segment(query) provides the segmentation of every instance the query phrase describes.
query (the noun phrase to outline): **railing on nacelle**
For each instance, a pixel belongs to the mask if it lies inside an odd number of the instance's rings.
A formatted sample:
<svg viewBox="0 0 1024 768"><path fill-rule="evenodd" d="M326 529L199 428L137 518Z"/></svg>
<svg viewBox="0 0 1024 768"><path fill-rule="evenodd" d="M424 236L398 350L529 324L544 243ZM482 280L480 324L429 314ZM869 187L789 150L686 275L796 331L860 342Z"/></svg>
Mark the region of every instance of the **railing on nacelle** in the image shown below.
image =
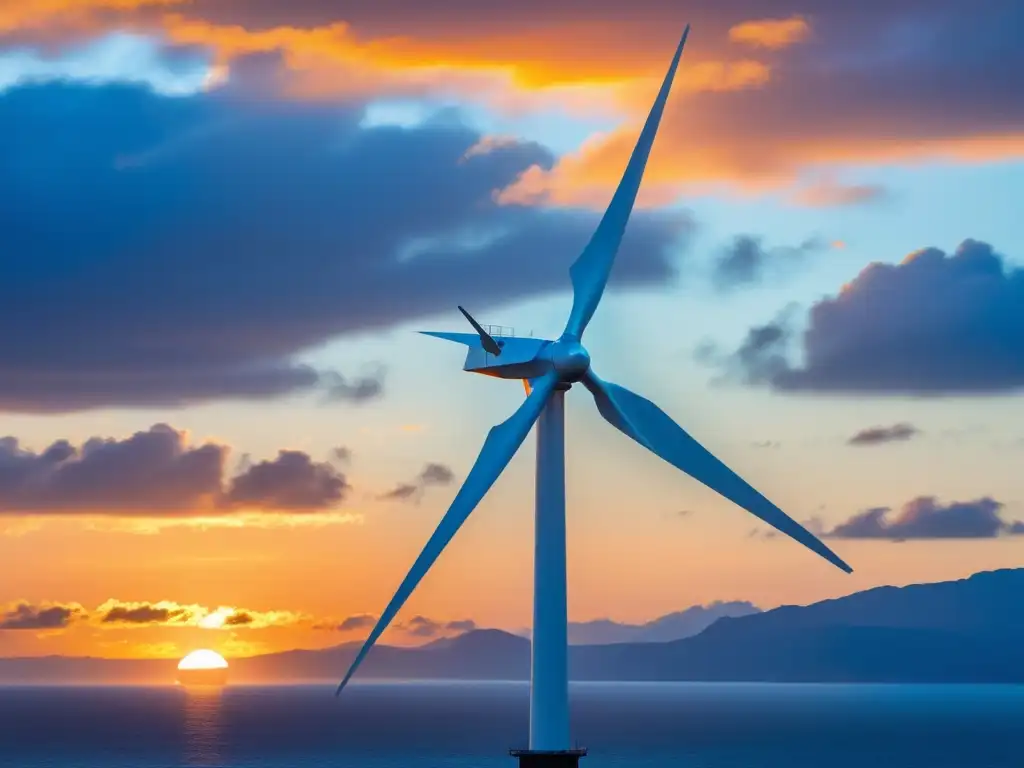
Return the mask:
<svg viewBox="0 0 1024 768"><path fill-rule="evenodd" d="M481 323L481 327L502 346L502 340L515 337L515 329L512 327L499 325L485 324ZM498 360L498 358L485 351L485 365L490 365ZM533 331L530 331L529 338L533 337Z"/></svg>
<svg viewBox="0 0 1024 768"><path fill-rule="evenodd" d="M481 324L485 331L498 342L499 346L504 346L503 339L515 336L515 331L513 327L487 324ZM499 358L485 351L485 365L490 365L496 363Z"/></svg>

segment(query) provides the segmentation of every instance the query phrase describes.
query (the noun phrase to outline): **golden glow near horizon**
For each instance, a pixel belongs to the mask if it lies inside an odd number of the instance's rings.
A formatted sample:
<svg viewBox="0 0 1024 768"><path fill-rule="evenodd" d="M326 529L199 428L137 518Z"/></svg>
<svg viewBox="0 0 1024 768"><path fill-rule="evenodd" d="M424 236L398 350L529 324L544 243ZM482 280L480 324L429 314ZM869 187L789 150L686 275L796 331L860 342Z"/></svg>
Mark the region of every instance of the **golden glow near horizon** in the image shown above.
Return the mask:
<svg viewBox="0 0 1024 768"><path fill-rule="evenodd" d="M219 653L206 649L199 649L188 654L178 663L178 670L225 669L229 666L227 662Z"/></svg>

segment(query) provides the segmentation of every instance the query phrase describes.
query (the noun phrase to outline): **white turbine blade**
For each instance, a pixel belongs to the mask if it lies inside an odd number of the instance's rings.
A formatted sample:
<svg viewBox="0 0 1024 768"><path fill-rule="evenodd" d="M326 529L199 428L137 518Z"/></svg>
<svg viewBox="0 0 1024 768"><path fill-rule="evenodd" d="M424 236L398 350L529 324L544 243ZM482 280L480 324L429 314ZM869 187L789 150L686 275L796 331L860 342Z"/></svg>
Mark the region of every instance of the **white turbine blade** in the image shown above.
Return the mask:
<svg viewBox="0 0 1024 768"><path fill-rule="evenodd" d="M762 495L703 447L652 402L618 385L602 380L589 371L582 381L593 395L601 415L615 427L653 453L783 533L789 536L848 573L853 572L850 567L817 538Z"/></svg>
<svg viewBox="0 0 1024 768"><path fill-rule="evenodd" d="M652 108L617 189L599 225L587 246L569 269L574 292L573 306L563 335L580 339L600 302L637 196L645 168L690 29L688 24L684 31L660 91Z"/></svg>
<svg viewBox="0 0 1024 768"><path fill-rule="evenodd" d="M535 381L530 395L510 418L491 429L476 461L451 505L382 614L337 689L336 695L341 692L376 641L394 618L427 572L514 456L540 415L558 379L557 374L553 372Z"/></svg>

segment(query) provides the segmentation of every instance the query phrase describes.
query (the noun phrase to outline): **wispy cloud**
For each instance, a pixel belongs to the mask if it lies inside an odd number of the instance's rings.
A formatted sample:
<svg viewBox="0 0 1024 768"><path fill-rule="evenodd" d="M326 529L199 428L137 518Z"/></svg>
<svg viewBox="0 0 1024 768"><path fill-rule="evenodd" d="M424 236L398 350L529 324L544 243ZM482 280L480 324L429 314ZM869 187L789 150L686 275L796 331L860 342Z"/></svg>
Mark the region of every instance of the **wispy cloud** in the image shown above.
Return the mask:
<svg viewBox="0 0 1024 768"><path fill-rule="evenodd" d="M847 444L854 446L872 446L894 442L905 442L921 434L920 430L912 424L903 422L887 426L874 426L859 431L846 440Z"/></svg>
<svg viewBox="0 0 1024 768"><path fill-rule="evenodd" d="M424 493L429 487L450 485L455 479L454 472L446 465L432 462L427 464L417 477L410 481L400 483L391 490L379 496L382 500L397 501L407 501L418 502Z"/></svg>

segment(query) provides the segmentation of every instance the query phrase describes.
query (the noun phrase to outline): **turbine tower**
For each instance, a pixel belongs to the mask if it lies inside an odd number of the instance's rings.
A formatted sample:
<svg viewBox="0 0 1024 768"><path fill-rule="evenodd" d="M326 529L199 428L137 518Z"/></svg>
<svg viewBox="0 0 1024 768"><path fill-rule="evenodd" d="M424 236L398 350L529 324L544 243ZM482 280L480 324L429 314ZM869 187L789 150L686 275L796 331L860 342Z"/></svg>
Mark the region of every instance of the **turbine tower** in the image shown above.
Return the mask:
<svg viewBox="0 0 1024 768"><path fill-rule="evenodd" d="M533 631L530 701L529 750L512 750L522 766L575 766L585 750L571 748L569 728L565 501L564 394L577 381L591 392L602 418L641 446L849 573L853 570L817 538L744 481L646 398L598 377L580 340L603 295L642 177L690 28L687 24L655 102L611 202L590 242L570 268L573 304L565 329L557 341L491 334L460 306L460 310L476 333L422 332L469 348L463 370L506 379L522 379L528 395L513 416L490 430L478 457L452 503L377 622L338 687L338 695L438 557L506 467L535 425L537 429Z"/></svg>

